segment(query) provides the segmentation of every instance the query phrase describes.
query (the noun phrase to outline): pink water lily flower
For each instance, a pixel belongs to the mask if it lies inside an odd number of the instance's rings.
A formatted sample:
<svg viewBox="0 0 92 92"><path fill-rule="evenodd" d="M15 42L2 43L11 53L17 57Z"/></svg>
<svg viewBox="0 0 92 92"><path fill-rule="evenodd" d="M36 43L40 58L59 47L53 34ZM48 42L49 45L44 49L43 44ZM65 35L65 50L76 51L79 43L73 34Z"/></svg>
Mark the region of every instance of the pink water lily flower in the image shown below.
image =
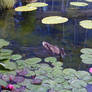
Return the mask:
<svg viewBox="0 0 92 92"><path fill-rule="evenodd" d="M8 87L10 90L13 90L14 88L15 87L11 84L9 84Z"/></svg>
<svg viewBox="0 0 92 92"><path fill-rule="evenodd" d="M92 73L92 66L90 69L89 67L89 72Z"/></svg>

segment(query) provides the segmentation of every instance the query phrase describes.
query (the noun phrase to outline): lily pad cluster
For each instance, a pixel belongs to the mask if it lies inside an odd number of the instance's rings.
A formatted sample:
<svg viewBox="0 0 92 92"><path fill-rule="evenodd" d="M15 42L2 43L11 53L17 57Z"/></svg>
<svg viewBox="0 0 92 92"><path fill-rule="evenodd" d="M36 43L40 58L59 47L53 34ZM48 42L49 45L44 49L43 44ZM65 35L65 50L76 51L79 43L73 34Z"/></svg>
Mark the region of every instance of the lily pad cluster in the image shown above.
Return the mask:
<svg viewBox="0 0 92 92"><path fill-rule="evenodd" d="M29 66L30 71L27 72L29 73L24 76L26 77L31 76L32 79L26 79L22 82L17 84L19 86L26 86L26 87L25 91L28 92L49 92L47 91L52 92L84 92L82 91L87 92L86 88L85 88L88 84L92 84L92 77L89 72L83 71L77 71L71 68L69 68L63 69L63 63L59 61L54 57L46 57L48 58L44 58L43 63L42 60L39 58L32 58L25 60L26 61L22 63L26 63L26 64L31 66L30 68ZM24 64L19 64L22 65ZM35 66L37 67L34 67Z"/></svg>
<svg viewBox="0 0 92 92"><path fill-rule="evenodd" d="M36 57L30 58L23 60L21 55L17 54L13 54L13 51L6 49L1 48L0 51L0 59L1 63L0 72L0 86L2 85L6 87L8 86L6 85L12 85L14 86L14 90L13 88L12 92L46 92L87 92L86 88L85 88L88 84L92 84L92 77L89 72L83 71L76 71L75 69L69 68L64 69L63 67L63 63L59 61L54 57L47 57L43 59ZM91 53L90 50L87 50L87 53ZM85 52L85 50L82 50L82 52ZM2 40L5 42L8 42L4 40ZM6 46L5 43L4 46ZM2 71L1 69L2 67Z"/></svg>
<svg viewBox="0 0 92 92"><path fill-rule="evenodd" d="M33 2L35 3L31 3L24 6L22 6L15 8L15 11L22 12L34 11L35 10L39 7L49 6L48 5L48 4L40 2Z"/></svg>
<svg viewBox="0 0 92 92"><path fill-rule="evenodd" d="M92 64L92 49L90 48L85 48L81 49L81 51L82 55L80 56L82 60L83 63L88 64Z"/></svg>

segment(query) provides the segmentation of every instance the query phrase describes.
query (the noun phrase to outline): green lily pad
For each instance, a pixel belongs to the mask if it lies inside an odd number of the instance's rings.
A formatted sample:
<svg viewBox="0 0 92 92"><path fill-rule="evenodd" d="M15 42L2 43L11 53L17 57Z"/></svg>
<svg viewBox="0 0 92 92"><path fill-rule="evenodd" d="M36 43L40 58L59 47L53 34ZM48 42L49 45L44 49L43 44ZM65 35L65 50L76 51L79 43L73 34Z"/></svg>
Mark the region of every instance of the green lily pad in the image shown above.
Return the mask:
<svg viewBox="0 0 92 92"><path fill-rule="evenodd" d="M46 63L47 62L56 62L58 60L54 57L48 57L44 59Z"/></svg>
<svg viewBox="0 0 92 92"><path fill-rule="evenodd" d="M79 88L74 88L73 87L72 92L87 92L86 88L82 88L78 89Z"/></svg>
<svg viewBox="0 0 92 92"><path fill-rule="evenodd" d="M84 80L90 79L91 76L90 73L89 73L85 71L78 71L76 74L76 76L80 79ZM87 78L88 79L86 79L86 78Z"/></svg>
<svg viewBox="0 0 92 92"><path fill-rule="evenodd" d="M66 75L76 74L76 70L75 70L71 68L67 68L63 70L63 73Z"/></svg>
<svg viewBox="0 0 92 92"><path fill-rule="evenodd" d="M16 55L12 55L11 58L13 60L17 60L22 58L22 56L18 54L14 54Z"/></svg>
<svg viewBox="0 0 92 92"><path fill-rule="evenodd" d="M9 44L10 43L4 40L5 39L0 39L0 48L5 47L3 46L8 46Z"/></svg>
<svg viewBox="0 0 92 92"><path fill-rule="evenodd" d="M90 48L84 48L80 50L81 53L86 54L92 54L92 49Z"/></svg>
<svg viewBox="0 0 92 92"><path fill-rule="evenodd" d="M61 62L52 62L52 65L56 66L54 67L59 67L63 66L63 63Z"/></svg>
<svg viewBox="0 0 92 92"><path fill-rule="evenodd" d="M92 2L92 0L86 0L84 1L91 2Z"/></svg>
<svg viewBox="0 0 92 92"><path fill-rule="evenodd" d="M29 65L37 64L37 63L41 62L41 59L37 57L33 57L35 58L30 58L25 60L25 63Z"/></svg>
<svg viewBox="0 0 92 92"><path fill-rule="evenodd" d="M65 89L65 90L58 91L61 92L73 92L70 90Z"/></svg>
<svg viewBox="0 0 92 92"><path fill-rule="evenodd" d="M86 64L92 64L92 60L82 59L82 62Z"/></svg>
<svg viewBox="0 0 92 92"><path fill-rule="evenodd" d="M14 70L16 69L16 64L12 62L6 62L4 63L5 65L4 69L5 67L5 69Z"/></svg>
<svg viewBox="0 0 92 92"><path fill-rule="evenodd" d="M31 7L43 7L48 6L48 4L41 2L34 2L36 3L31 3L26 5L26 6Z"/></svg>
<svg viewBox="0 0 92 92"><path fill-rule="evenodd" d="M63 17L59 16L48 16L50 17L43 18L42 21L43 24L57 24L64 23L68 21L68 18Z"/></svg>
<svg viewBox="0 0 92 92"><path fill-rule="evenodd" d="M92 20L82 20L84 21L80 21L80 23L79 23L81 27L85 28L86 29L92 29Z"/></svg>
<svg viewBox="0 0 92 92"><path fill-rule="evenodd" d="M85 81L77 79L77 80L72 81L71 84L72 87L77 88L86 87L87 85L87 83Z"/></svg>
<svg viewBox="0 0 92 92"><path fill-rule="evenodd" d="M10 55L14 52L13 51L8 49L1 49L0 52L0 54L6 55L4 56Z"/></svg>
<svg viewBox="0 0 92 92"><path fill-rule="evenodd" d="M80 6L78 7L83 6L87 6L88 4L84 2L70 2L70 5L76 6Z"/></svg>
<svg viewBox="0 0 92 92"><path fill-rule="evenodd" d="M25 6L22 6L15 8L15 11L20 12L26 12L33 11L37 9L36 7L29 7Z"/></svg>
<svg viewBox="0 0 92 92"><path fill-rule="evenodd" d="M92 55L88 54L82 54L80 57L85 60L92 60Z"/></svg>
<svg viewBox="0 0 92 92"><path fill-rule="evenodd" d="M0 85L7 86L8 83L1 79L0 80Z"/></svg>

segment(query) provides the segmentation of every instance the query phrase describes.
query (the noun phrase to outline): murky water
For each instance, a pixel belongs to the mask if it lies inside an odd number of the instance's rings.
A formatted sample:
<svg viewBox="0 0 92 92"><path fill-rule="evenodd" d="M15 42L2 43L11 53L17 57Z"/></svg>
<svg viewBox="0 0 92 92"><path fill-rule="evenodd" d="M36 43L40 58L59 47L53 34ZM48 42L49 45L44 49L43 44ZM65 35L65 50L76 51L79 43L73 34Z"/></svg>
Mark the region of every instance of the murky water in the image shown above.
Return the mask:
<svg viewBox="0 0 92 92"><path fill-rule="evenodd" d="M89 67L91 67L91 65L86 65L81 62L80 55L81 54L80 52L81 48L90 47L91 49L92 45L92 30L87 30L83 28L79 25L79 21L87 19L92 19L92 3L88 3L90 4L86 7L78 7L80 8L70 6L69 4L70 0L38 0L40 1L48 3L49 6L41 8L40 7L37 11L24 13L14 12L14 10L9 10L0 15L0 38L3 38L9 41L10 41L10 45L8 48L14 49L15 53L19 53L23 55L25 57L32 57L36 56L44 58L42 57L50 56L46 50L42 47L42 41L46 41L51 43L54 45L56 45L61 48L64 48L67 55L66 56L63 61L64 61L64 67L70 67L74 68L78 70L88 70ZM69 20L67 23L55 25L45 25L41 23L41 19L47 16L52 16L54 15L64 16L70 19ZM78 1L83 1L81 0L76 0ZM76 1L75 0L71 0L74 1ZM87 91L90 92L92 91Z"/></svg>

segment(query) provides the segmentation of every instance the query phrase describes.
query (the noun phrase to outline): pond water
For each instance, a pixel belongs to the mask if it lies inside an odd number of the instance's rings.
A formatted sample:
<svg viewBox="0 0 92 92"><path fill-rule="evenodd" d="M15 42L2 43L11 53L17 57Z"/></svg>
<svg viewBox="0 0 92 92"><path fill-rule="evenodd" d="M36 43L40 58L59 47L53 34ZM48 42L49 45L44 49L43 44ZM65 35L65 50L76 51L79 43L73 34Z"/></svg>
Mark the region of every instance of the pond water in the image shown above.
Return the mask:
<svg viewBox="0 0 92 92"><path fill-rule="evenodd" d="M83 28L79 25L79 21L87 19L92 19L92 3L89 3L89 5L85 7L74 7L69 5L69 2L72 1L76 1L74 0L39 0L40 1L47 3L48 3L48 6L46 7L40 8L36 11L23 13L18 12L14 12L14 10L9 10L0 15L0 38L3 38L11 42L8 48L10 48L14 50L14 53L19 53L25 57L23 58L29 57L33 57L35 56L43 58L44 57L50 56L46 50L42 47L42 41L46 41L54 45L56 45L60 48L64 48L66 53L66 55L64 59L63 58L64 66L65 67L69 67L73 68L77 70L84 70L88 71L88 70L92 65L86 65L81 62L80 55L81 54L80 51L82 48L89 47L91 48L92 46L92 32L91 30L87 30ZM51 25L46 25L41 23L41 19L47 16L52 16L54 15L64 16L66 17L70 20L69 21L63 24ZM88 92L91 92L92 88L92 86L89 86ZM83 1L81 0L76 0L77 1Z"/></svg>

